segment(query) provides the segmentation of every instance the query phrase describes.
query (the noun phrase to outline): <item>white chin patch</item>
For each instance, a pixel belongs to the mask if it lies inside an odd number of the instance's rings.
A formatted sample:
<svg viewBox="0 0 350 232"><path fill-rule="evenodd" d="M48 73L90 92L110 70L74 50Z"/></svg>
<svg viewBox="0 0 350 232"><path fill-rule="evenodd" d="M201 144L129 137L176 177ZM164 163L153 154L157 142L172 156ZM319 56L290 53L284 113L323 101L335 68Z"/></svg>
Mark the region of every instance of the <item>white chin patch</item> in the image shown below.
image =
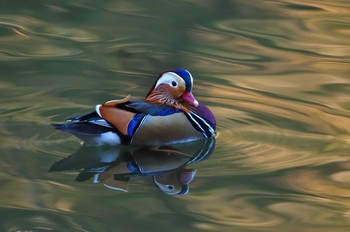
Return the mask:
<svg viewBox="0 0 350 232"><path fill-rule="evenodd" d="M102 133L97 139L96 137L96 142L100 145L117 145L121 144L121 140L119 136L116 133L112 132L104 132L106 133Z"/></svg>

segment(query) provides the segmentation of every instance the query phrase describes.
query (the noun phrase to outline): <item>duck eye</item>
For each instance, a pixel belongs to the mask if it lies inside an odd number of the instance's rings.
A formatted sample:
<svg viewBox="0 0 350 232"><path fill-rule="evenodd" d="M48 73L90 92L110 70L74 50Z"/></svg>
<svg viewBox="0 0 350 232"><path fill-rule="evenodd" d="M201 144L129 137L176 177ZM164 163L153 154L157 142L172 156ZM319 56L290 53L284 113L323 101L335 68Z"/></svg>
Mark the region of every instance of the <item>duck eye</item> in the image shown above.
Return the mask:
<svg viewBox="0 0 350 232"><path fill-rule="evenodd" d="M167 185L166 187L170 190L173 190L175 188L171 185Z"/></svg>
<svg viewBox="0 0 350 232"><path fill-rule="evenodd" d="M177 82L176 81L172 81L171 83L172 87L176 87L177 86Z"/></svg>

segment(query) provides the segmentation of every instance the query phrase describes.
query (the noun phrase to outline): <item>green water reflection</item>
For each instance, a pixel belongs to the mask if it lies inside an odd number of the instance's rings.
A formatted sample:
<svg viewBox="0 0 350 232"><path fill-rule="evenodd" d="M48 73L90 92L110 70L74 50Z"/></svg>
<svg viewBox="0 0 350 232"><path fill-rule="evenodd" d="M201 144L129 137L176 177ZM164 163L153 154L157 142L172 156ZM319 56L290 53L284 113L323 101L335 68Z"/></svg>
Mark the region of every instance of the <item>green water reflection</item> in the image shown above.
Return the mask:
<svg viewBox="0 0 350 232"><path fill-rule="evenodd" d="M275 1L242 0L222 1L122 1L114 0L92 1L23 1L2 1L0 9L0 127L0 164L1 170L0 231L228 231L288 231L346 232L350 227L350 163L349 159L350 143L350 65L350 5L348 1L281 0ZM148 91L160 71L176 67L185 67L194 75L194 93L197 99L206 104L216 115L218 126L215 150L208 160L198 163L191 163L186 168L198 170L187 195L171 197L158 190L152 183L136 177L129 185L129 193L114 191L92 182L74 182L77 172L47 172L52 164L67 157L80 147L79 141L72 136L56 131L50 127L50 123L62 122L64 118L89 112L97 104L112 99L119 99L131 94L133 98L142 98Z"/></svg>

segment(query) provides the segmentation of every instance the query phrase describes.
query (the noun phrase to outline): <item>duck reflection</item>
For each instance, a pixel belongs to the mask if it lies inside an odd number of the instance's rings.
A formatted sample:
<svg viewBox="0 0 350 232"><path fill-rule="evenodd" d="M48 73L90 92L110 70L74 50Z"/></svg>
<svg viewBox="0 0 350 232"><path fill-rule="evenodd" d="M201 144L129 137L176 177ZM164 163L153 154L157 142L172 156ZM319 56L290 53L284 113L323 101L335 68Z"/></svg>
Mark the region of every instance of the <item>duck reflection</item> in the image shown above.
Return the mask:
<svg viewBox="0 0 350 232"><path fill-rule="evenodd" d="M61 171L80 172L75 180L81 182L93 178L95 183L101 182L105 186L112 189L127 192L129 183L133 178L140 177L151 177L156 186L163 192L169 195L183 195L188 193L189 189L189 185L194 178L196 173L196 169L185 168L188 164L201 161L207 158L213 151L215 144L215 138L208 138L210 139L196 141L190 143L176 144L168 146L148 147L139 147L121 146L115 147L81 146L80 149L68 157L57 162L51 166L50 171Z"/></svg>

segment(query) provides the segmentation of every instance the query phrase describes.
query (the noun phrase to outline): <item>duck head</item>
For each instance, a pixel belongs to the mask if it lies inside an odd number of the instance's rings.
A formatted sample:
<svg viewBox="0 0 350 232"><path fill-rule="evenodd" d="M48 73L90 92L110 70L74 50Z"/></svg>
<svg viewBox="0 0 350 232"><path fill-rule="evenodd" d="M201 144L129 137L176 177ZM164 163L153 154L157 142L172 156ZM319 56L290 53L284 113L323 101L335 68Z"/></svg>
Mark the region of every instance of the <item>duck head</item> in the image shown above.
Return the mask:
<svg viewBox="0 0 350 232"><path fill-rule="evenodd" d="M188 111L192 107L197 107L199 103L194 97L192 93L193 83L193 79L191 74L187 70L181 69L176 69L172 70L168 70L161 73L157 80L151 89L146 97L146 101L155 104L160 104L169 106L186 111Z"/></svg>
<svg viewBox="0 0 350 232"><path fill-rule="evenodd" d="M196 169L190 169L180 168L182 169L173 170L157 175L154 176L153 179L154 182L161 191L168 195L186 195L189 191L189 185L194 178L196 173Z"/></svg>

